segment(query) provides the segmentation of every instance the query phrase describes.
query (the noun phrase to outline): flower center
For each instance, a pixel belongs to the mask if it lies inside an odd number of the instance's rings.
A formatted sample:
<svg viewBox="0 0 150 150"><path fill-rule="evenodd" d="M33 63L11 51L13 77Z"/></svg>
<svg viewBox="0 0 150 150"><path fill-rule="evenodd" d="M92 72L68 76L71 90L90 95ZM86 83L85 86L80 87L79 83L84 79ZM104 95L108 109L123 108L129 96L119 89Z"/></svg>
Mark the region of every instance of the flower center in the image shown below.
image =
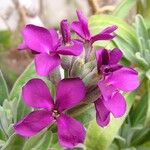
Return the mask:
<svg viewBox="0 0 150 150"><path fill-rule="evenodd" d="M54 118L55 119L60 116L60 114L58 110L54 109L53 111L52 109L52 115Z"/></svg>

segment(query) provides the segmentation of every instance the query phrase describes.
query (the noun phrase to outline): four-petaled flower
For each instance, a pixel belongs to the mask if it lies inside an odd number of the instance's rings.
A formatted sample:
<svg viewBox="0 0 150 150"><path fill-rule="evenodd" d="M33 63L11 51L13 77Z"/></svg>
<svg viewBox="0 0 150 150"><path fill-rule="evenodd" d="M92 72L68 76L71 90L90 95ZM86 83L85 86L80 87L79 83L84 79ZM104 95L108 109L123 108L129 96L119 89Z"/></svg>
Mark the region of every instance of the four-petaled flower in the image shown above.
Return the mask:
<svg viewBox="0 0 150 150"><path fill-rule="evenodd" d="M24 39L23 43L19 46L19 49L23 49L28 48L37 53L37 54L35 57L35 64L36 70L38 75L45 76L49 75L55 68L61 64L60 55L59 57L60 54L65 55L71 55L76 56L80 55L83 49L83 44L77 40L71 40L71 36L69 31L70 29L68 22L64 21L63 22L65 22L66 22L67 26L64 26L62 22L62 28L63 38L64 44L62 44L62 40L59 37L57 32L53 29L49 29L49 30L45 28L33 25L28 25L22 30L22 34ZM69 37L67 43L66 42L66 36L70 36L70 40ZM65 33L66 29L69 32Z"/></svg>
<svg viewBox="0 0 150 150"><path fill-rule="evenodd" d="M115 35L111 34L117 29L117 26L115 25L113 25L104 29L99 33L95 35L92 35L89 30L88 21L88 20L83 14L81 11L77 10L77 16L79 21L74 21L71 26L72 26L72 30L76 32L82 39L84 39L85 42L88 42L92 44L97 41L100 40L109 40L113 39Z"/></svg>
<svg viewBox="0 0 150 150"><path fill-rule="evenodd" d="M122 64L121 66L117 64L121 58L122 57L122 53L119 49L115 49L111 51L109 51L105 49L100 49L100 50L96 52L98 70L101 70L103 74L103 78L98 82L98 86L101 92L101 95L98 100L95 101L96 115L97 122L100 126L105 127L103 126L109 125L108 124L110 120L110 113L112 113L114 117L118 118L119 117L123 116L126 110L126 102L124 97L121 93L122 91L127 92L131 91L136 89L139 85L138 72L133 69L128 67L124 67Z"/></svg>
<svg viewBox="0 0 150 150"><path fill-rule="evenodd" d="M40 79L33 79L29 80L22 90L23 99L26 104L31 107L38 109L30 113L17 123L14 126L16 133L20 134L20 135L28 137L32 136L36 134L46 127L51 125L52 123L56 123L57 126L58 136L59 143L63 146L70 148L71 148L84 141L85 137L85 129L81 123L64 113L65 110L73 107L80 103L81 101L85 96L85 92L86 92L84 84L81 79L77 78L70 78L62 80L58 83L56 94L56 101L54 101L48 88L44 81Z"/></svg>

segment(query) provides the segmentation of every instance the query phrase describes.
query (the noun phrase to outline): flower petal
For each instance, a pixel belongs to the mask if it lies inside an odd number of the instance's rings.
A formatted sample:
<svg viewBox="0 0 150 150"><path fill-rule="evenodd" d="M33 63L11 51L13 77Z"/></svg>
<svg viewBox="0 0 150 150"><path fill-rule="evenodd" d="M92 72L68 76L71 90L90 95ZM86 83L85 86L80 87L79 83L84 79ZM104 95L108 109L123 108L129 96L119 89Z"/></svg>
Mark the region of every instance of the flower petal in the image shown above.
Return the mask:
<svg viewBox="0 0 150 150"><path fill-rule="evenodd" d="M109 63L109 54L107 50L103 48L101 48L97 50L96 53L96 59L97 61L98 69L101 70L101 66L104 65L108 65Z"/></svg>
<svg viewBox="0 0 150 150"><path fill-rule="evenodd" d="M118 92L116 92L112 97L112 98L107 101L103 101L103 102L105 106L113 115L113 116L117 118L123 116L126 110L126 102L123 96Z"/></svg>
<svg viewBox="0 0 150 150"><path fill-rule="evenodd" d="M25 42L24 40L18 47L18 50L21 50L28 49L28 47Z"/></svg>
<svg viewBox="0 0 150 150"><path fill-rule="evenodd" d="M46 52L48 53L50 49L51 51L52 45L52 40L50 32L45 28L33 25L28 25L23 29L22 33L24 38L24 40L27 46L28 47L33 50L39 52Z"/></svg>
<svg viewBox="0 0 150 150"><path fill-rule="evenodd" d="M62 20L60 24L61 28L61 31L63 39L64 44L72 42L71 41L71 29L69 28L71 28L69 23L68 20L64 19L65 20Z"/></svg>
<svg viewBox="0 0 150 150"><path fill-rule="evenodd" d="M79 21L81 24L83 32L86 38L86 39L90 39L91 36L90 33L88 26L88 19L82 14L84 13L79 10L75 11L77 12L77 14Z"/></svg>
<svg viewBox="0 0 150 150"><path fill-rule="evenodd" d="M40 110L38 111L34 111L30 113L17 123L14 126L15 132L20 135L27 137L33 136L52 123L53 119L50 115L50 112L46 110Z"/></svg>
<svg viewBox="0 0 150 150"><path fill-rule="evenodd" d="M107 126L110 121L110 111L108 111L108 110L103 103L103 102L102 98L100 98L94 102L96 110L96 118L98 125L101 125L99 126L103 127Z"/></svg>
<svg viewBox="0 0 150 150"><path fill-rule="evenodd" d="M110 52L110 64L117 64L121 59L123 55L123 54L120 49L116 48L115 48L111 51Z"/></svg>
<svg viewBox="0 0 150 150"><path fill-rule="evenodd" d="M109 98L110 100L112 96L117 90L114 86L110 84L105 80L101 80L98 82L98 86L105 101L109 100Z"/></svg>
<svg viewBox="0 0 150 150"><path fill-rule="evenodd" d="M118 27L115 25L111 25L113 26L109 26L101 31L102 34L109 33L113 33Z"/></svg>
<svg viewBox="0 0 150 150"><path fill-rule="evenodd" d="M67 78L69 79L64 79L59 82L57 87L56 98L56 107L60 110L58 111L63 111L63 110L71 108L78 104L85 97L86 89L85 91L85 86L81 79L77 78Z"/></svg>
<svg viewBox="0 0 150 150"><path fill-rule="evenodd" d="M57 49L57 53L59 54L66 55L71 55L76 56L80 55L83 50L83 45L80 41L74 40L73 39L71 45L66 46L62 46Z"/></svg>
<svg viewBox="0 0 150 150"><path fill-rule="evenodd" d="M114 72L110 75L108 76L107 81L114 86L119 89L126 92L134 90L139 86L139 82L137 70L136 72L134 69L125 67L122 67L122 68Z"/></svg>
<svg viewBox="0 0 150 150"><path fill-rule="evenodd" d="M94 43L95 41L102 40L110 40L114 38L116 36L111 34L112 33L117 29L117 26L113 25L113 26L108 27L103 30L99 33L91 37L91 42Z"/></svg>
<svg viewBox="0 0 150 150"><path fill-rule="evenodd" d="M49 29L49 30L51 37L51 42L52 48L50 50L51 52L55 51L58 47L59 45L60 47L60 41L57 31L54 29L53 28Z"/></svg>
<svg viewBox="0 0 150 150"><path fill-rule="evenodd" d="M35 63L37 74L42 76L46 76L50 74L56 67L60 65L61 62L60 59L59 55L55 54L54 55L50 55L45 53L40 54L36 55L35 59Z"/></svg>
<svg viewBox="0 0 150 150"><path fill-rule="evenodd" d="M53 106L53 99L47 86L43 80L35 78L36 79L32 79L28 81L22 89L22 94L24 102L29 106L33 107L34 108L46 108L51 109Z"/></svg>
<svg viewBox="0 0 150 150"><path fill-rule="evenodd" d="M78 36L79 36L84 39L86 39L86 37L82 29L82 26L80 22L78 21L74 21L71 25L72 30L78 34Z"/></svg>
<svg viewBox="0 0 150 150"><path fill-rule="evenodd" d="M82 124L73 118L70 117L64 114L60 114L62 115L56 119L57 122L58 134L59 143L63 146L65 147L72 148L80 143L83 143L85 138L86 133L85 129Z"/></svg>

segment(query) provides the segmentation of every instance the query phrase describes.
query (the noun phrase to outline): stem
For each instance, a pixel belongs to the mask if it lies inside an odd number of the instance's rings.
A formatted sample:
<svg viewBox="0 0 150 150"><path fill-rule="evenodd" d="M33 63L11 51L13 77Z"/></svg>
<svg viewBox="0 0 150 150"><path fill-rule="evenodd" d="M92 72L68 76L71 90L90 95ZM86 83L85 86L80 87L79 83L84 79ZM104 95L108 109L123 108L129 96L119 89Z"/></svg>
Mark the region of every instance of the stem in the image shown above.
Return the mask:
<svg viewBox="0 0 150 150"><path fill-rule="evenodd" d="M91 44L92 43L87 42L84 44L85 50L85 63L89 61L90 60L90 56L92 48L93 48Z"/></svg>

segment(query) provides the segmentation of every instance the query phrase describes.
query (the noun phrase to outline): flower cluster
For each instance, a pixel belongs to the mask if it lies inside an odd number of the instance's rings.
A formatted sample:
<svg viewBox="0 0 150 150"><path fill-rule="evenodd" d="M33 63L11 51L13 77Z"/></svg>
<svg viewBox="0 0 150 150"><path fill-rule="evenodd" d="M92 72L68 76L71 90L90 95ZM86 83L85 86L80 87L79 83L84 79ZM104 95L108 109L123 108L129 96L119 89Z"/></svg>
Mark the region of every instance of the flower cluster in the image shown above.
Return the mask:
<svg viewBox="0 0 150 150"><path fill-rule="evenodd" d="M60 80L56 86L56 93L53 98L48 87L44 81L37 78L29 80L22 89L22 96L25 103L29 106L36 109L32 112L28 114L20 121L14 125L14 128L17 133L23 136L28 137L32 136L36 134L46 127L48 127L54 123L57 125L58 139L60 144L65 147L71 148L84 141L86 133L84 126L78 121L67 114L66 110L71 109L83 101L87 92L87 89L83 81L78 77L72 77L70 74L67 78ZM96 35L92 35L90 32L87 18L83 15L81 11L77 11L78 21L74 21L71 25L67 20L62 20L60 24L61 34L60 34L54 29L46 29L46 28L33 25L28 25L22 30L23 42L19 47L20 50L25 49L30 49L35 55L34 61L37 74L41 76L47 76L54 72L57 67L61 65L62 55L72 56L76 57L84 53L85 63L89 62L93 43L99 40L112 40L115 36L113 32L117 29L117 26L113 25L106 28ZM126 112L126 104L125 99L122 94L123 90L125 92L131 91L137 88L139 84L138 74L134 69L118 64L123 54L117 47L112 50L108 50L104 48L101 48L96 50L96 51L97 71L99 75L99 80L97 84L100 90L98 100L93 100L95 105L97 123L102 127L106 126L110 121L110 114L111 112L115 118L120 117ZM78 39L74 39L70 36L73 30L79 37Z"/></svg>

